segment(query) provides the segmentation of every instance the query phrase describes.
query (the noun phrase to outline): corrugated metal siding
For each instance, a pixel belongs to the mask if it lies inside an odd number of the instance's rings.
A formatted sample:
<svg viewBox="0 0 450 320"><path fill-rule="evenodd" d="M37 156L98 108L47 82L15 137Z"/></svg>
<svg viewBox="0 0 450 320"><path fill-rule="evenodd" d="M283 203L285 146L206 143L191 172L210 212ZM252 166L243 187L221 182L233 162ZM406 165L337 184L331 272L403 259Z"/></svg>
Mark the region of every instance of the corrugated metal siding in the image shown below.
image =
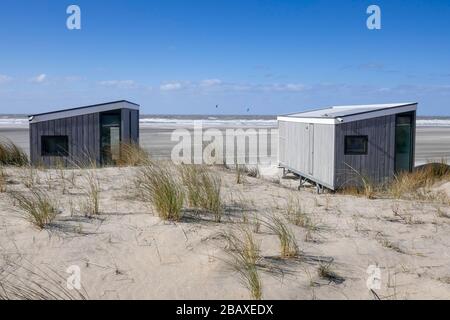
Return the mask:
<svg viewBox="0 0 450 320"><path fill-rule="evenodd" d="M340 124L336 126L336 169L335 184L337 188L352 185L357 185L361 184L361 178L354 170L355 170L373 183L382 183L386 181L394 175L395 153L395 115L388 116L353 122ZM345 155L345 135L368 135L368 155ZM349 166L354 169L353 171Z"/></svg>
<svg viewBox="0 0 450 320"><path fill-rule="evenodd" d="M316 124L312 126L309 124L295 122L279 121L279 161L282 166L286 166L319 183L324 184L330 187L333 186L334 180L334 133L335 135L334 125Z"/></svg>

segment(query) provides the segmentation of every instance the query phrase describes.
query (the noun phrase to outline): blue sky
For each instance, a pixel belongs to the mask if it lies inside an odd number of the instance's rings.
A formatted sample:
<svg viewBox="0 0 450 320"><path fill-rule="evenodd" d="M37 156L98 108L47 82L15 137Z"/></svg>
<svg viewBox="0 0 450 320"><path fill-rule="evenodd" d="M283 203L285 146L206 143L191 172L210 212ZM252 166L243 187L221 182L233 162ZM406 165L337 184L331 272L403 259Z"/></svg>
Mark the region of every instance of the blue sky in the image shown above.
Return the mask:
<svg viewBox="0 0 450 320"><path fill-rule="evenodd" d="M450 2L433 0L371 0L330 0L326 1L300 0L148 0L144 1L92 0L38 0L2 0L0 14L0 113L31 113L120 99L127 99L141 104L143 114L278 114L331 105L418 101L421 115L450 115ZM380 5L382 13L382 30L368 30L366 8L372 4ZM71 3L80 6L82 30L66 29L66 9Z"/></svg>

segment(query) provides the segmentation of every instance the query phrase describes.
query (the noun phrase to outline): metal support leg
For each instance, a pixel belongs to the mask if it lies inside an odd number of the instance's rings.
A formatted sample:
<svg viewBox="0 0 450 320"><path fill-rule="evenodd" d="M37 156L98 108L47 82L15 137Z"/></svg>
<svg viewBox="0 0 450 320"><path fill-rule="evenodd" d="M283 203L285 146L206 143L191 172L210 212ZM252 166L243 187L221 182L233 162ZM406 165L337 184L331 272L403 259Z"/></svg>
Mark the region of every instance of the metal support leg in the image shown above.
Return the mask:
<svg viewBox="0 0 450 320"><path fill-rule="evenodd" d="M316 184L316 190L317 194L319 194L323 193L323 188L320 184Z"/></svg>
<svg viewBox="0 0 450 320"><path fill-rule="evenodd" d="M305 183L305 181L303 177L300 177L299 183L298 190L301 190L303 187Z"/></svg>

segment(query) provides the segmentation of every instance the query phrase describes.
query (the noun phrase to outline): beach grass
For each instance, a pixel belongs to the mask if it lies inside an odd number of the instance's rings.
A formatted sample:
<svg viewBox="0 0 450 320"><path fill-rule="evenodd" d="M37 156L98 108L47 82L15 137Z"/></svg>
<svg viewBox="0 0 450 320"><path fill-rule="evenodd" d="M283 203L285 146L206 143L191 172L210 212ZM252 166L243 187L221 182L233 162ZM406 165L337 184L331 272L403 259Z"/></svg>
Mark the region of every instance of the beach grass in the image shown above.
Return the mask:
<svg viewBox="0 0 450 320"><path fill-rule="evenodd" d="M87 197L86 204L87 215L92 216L100 214L100 200L101 188L100 181L97 174L94 170L89 170L84 173L84 179L83 188Z"/></svg>
<svg viewBox="0 0 450 320"><path fill-rule="evenodd" d="M265 219L262 223L272 232L278 237L280 244L280 254L282 258L293 258L298 256L300 252L296 240L296 238L293 232L286 222L280 217L276 215L271 215L266 222Z"/></svg>
<svg viewBox="0 0 450 320"><path fill-rule="evenodd" d="M450 167L444 159L440 162L427 164L417 168L411 172L404 172L395 176L393 180L389 185L387 189L388 194L395 198L399 199L404 197L415 198L420 197L420 191L424 189L430 189L436 182L444 180L450 180Z"/></svg>
<svg viewBox="0 0 450 320"><path fill-rule="evenodd" d="M22 217L39 229L44 229L54 221L58 212L57 208L57 204L47 192L41 189L35 188L31 188L25 193L14 191L9 192L13 200L14 204L19 210L18 210Z"/></svg>
<svg viewBox="0 0 450 320"><path fill-rule="evenodd" d="M69 300L87 300L88 296L86 292L83 288L71 290L67 287L67 283L66 278L61 275L51 268L41 268L26 261L20 261L20 264L16 262L9 262L6 268L0 269L0 300L42 301Z"/></svg>
<svg viewBox="0 0 450 320"><path fill-rule="evenodd" d="M22 149L12 142L8 140L0 140L0 165L15 166L24 166L29 164L28 156Z"/></svg>
<svg viewBox="0 0 450 320"><path fill-rule="evenodd" d="M136 184L140 187L144 201L150 202L154 207L157 212L159 217L164 220L179 221L182 216L182 209L185 197L185 193L177 178L173 175L178 171L165 165L151 163L140 168L137 178Z"/></svg>
<svg viewBox="0 0 450 320"><path fill-rule="evenodd" d="M262 299L262 284L258 269L258 263L260 259L260 248L253 235L252 231L245 227L241 227L239 230L231 232L225 232L222 234L226 241L226 252L228 256L227 262L232 268L235 271L239 274L241 281L249 291L252 299L258 300Z"/></svg>
<svg viewBox="0 0 450 320"><path fill-rule="evenodd" d="M358 179L361 183L360 187L357 186L344 188L343 192L347 194L359 195L363 195L368 199L374 199L376 195L377 191L377 187L376 185L369 176L357 170L349 164L345 163L346 166L356 175Z"/></svg>
<svg viewBox="0 0 450 320"><path fill-rule="evenodd" d="M294 225L309 229L310 229L313 224L311 219L305 211L302 205L300 198L297 196L290 195L288 198L286 203L285 214L287 220Z"/></svg>
<svg viewBox="0 0 450 320"><path fill-rule="evenodd" d="M2 193L6 192L7 184L7 178L6 173L2 166L0 166L0 193Z"/></svg>
<svg viewBox="0 0 450 320"><path fill-rule="evenodd" d="M180 170L183 184L186 188L187 192L187 197L188 203L191 208L203 210L214 215L214 222L221 222L223 211L223 203L221 197L221 188L222 182L220 176L216 173L203 166L189 165L183 165Z"/></svg>
<svg viewBox="0 0 450 320"><path fill-rule="evenodd" d="M327 280L331 282L338 283L338 284L343 283L345 279L334 271L332 267L332 263L330 262L321 262L318 267L317 271L319 278Z"/></svg>
<svg viewBox="0 0 450 320"><path fill-rule="evenodd" d="M120 156L117 165L122 166L139 166L144 165L148 163L150 157L147 151L142 148L139 144L135 143L121 143L120 148Z"/></svg>

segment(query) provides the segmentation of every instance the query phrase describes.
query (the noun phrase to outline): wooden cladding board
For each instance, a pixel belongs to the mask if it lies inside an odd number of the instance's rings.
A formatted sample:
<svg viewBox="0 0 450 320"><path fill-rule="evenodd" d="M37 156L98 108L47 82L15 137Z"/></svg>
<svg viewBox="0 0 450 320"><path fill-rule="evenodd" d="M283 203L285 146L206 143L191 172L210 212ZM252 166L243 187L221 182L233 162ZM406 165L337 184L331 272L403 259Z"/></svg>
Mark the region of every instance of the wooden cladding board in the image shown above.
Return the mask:
<svg viewBox="0 0 450 320"><path fill-rule="evenodd" d="M396 114L387 116L341 124L336 126L336 169L335 184L337 188L347 186L362 185L362 177L372 183L381 183L385 182L394 176L395 156L395 132ZM345 135L364 135L368 136L368 150L367 155L345 155Z"/></svg>
<svg viewBox="0 0 450 320"><path fill-rule="evenodd" d="M93 160L96 164L100 164L100 113L94 113L34 123L30 123L30 155L32 164L37 165L53 166L58 165L70 166L88 163ZM122 109L121 113L122 117L122 134L121 138L123 142L139 143L139 110ZM41 143L42 136L67 136L69 144L68 157L63 157L40 156L42 148Z"/></svg>
<svg viewBox="0 0 450 320"><path fill-rule="evenodd" d="M30 153L32 164L39 165L51 166L60 165L68 166L80 164L93 160L98 163L100 162L100 130L99 113L94 113L72 117L39 122L30 124ZM42 136L68 136L68 141L69 155L66 157L41 156L42 145L41 147Z"/></svg>

